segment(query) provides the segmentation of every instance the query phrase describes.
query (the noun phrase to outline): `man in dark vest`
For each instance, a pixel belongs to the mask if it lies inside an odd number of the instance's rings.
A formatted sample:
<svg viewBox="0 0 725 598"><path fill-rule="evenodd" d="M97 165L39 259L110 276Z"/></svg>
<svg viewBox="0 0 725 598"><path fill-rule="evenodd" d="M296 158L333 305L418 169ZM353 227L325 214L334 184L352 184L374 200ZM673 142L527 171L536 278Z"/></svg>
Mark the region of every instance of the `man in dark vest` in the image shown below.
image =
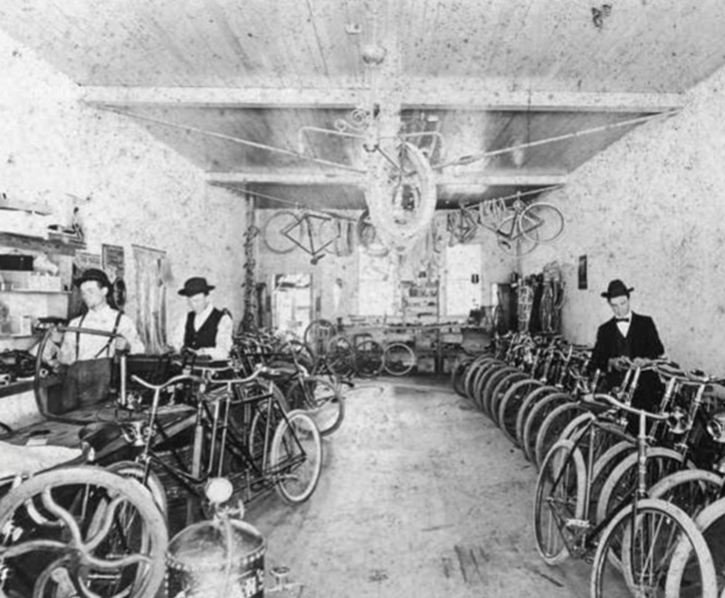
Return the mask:
<svg viewBox="0 0 725 598"><path fill-rule="evenodd" d="M185 296L191 310L180 323L176 330L172 341L175 348L184 350L200 356L207 356L214 360L224 360L228 358L232 345L233 323L231 316L227 310L216 309L213 304L208 293L216 287L207 283L206 279L202 277L193 277L186 281L183 288L178 291L179 295Z"/></svg>
<svg viewBox="0 0 725 598"><path fill-rule="evenodd" d="M609 283L607 291L601 294L608 302L615 316L599 327L592 355L591 368L598 368L603 374L606 389L618 386L624 377L624 370L617 369L622 355L631 359L642 358L655 358L662 357L665 351L653 319L649 316L632 313L630 306L630 293L635 289L627 287L621 280L613 280ZM655 372L643 372L631 405L656 411L663 392L663 386Z"/></svg>

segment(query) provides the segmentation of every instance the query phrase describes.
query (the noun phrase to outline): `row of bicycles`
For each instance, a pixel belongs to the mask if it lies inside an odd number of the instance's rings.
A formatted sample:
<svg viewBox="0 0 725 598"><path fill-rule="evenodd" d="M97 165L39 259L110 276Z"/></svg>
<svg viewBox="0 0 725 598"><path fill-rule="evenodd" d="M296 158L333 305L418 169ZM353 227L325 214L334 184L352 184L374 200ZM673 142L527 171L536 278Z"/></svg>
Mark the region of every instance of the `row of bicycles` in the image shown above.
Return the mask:
<svg viewBox="0 0 725 598"><path fill-rule="evenodd" d="M344 421L346 385L332 372L313 374L304 364L305 357L287 343L263 344L251 352L249 339L237 338L231 359L224 362L207 362L193 355L121 356L119 365L121 382L117 393L105 401L59 415L48 410L50 386L37 374L36 397L44 422L28 429L13 430L6 426L0 445L0 598L93 598L155 598L166 580L169 539L175 525L189 525L202 519L213 519L219 511L243 513L243 506L276 493L284 502L295 505L310 499L318 484L323 466L323 438L336 432ZM57 446L48 431L52 422L76 439L70 446ZM38 349L37 370L47 376L48 364L43 362L44 346L57 330L48 330ZM222 478L229 490L222 500L209 498L209 488ZM180 524L170 505L184 504L185 518ZM60 327L62 333L85 334L86 330Z"/></svg>
<svg viewBox="0 0 725 598"><path fill-rule="evenodd" d="M539 554L548 565L556 566L573 557L591 564L590 595L594 597L633 596L725 596L725 388L722 381L697 370L689 371L666 359L619 359L622 383L605 391L599 373L589 368L590 348L566 343L559 336L515 334L499 338L490 352L461 361L452 373L453 388L489 417L538 469L533 516L534 537ZM646 377L659 381L655 406L645 410L632 405Z"/></svg>

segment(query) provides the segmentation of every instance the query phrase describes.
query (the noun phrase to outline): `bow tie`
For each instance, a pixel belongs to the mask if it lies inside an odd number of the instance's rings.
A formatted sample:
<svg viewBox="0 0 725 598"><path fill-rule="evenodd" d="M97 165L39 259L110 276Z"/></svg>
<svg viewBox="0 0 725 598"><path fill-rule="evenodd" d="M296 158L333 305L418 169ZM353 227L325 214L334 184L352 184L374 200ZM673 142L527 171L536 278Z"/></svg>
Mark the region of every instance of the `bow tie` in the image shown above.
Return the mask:
<svg viewBox="0 0 725 598"><path fill-rule="evenodd" d="M629 316L624 318L617 318L614 320L618 323L623 322L629 322L630 320Z"/></svg>

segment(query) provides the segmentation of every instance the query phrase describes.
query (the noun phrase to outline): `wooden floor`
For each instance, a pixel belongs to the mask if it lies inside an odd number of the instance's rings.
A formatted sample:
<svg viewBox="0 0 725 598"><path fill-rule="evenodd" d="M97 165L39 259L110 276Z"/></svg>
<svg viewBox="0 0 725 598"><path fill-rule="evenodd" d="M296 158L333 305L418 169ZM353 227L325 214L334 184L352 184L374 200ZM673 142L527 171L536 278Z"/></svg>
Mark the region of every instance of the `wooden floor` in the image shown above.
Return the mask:
<svg viewBox="0 0 725 598"><path fill-rule="evenodd" d="M532 539L531 518L536 471L488 419L451 391L447 381L403 379L365 382L349 395L345 422L333 436L324 439L325 464L319 486L309 502L293 508L274 497L254 507L246 517L266 538L267 587L274 586L273 567L289 567L291 587L274 595L311 598L424 597L478 597L499 596L567 598L588 595L588 566L577 562L552 570L539 559Z"/></svg>

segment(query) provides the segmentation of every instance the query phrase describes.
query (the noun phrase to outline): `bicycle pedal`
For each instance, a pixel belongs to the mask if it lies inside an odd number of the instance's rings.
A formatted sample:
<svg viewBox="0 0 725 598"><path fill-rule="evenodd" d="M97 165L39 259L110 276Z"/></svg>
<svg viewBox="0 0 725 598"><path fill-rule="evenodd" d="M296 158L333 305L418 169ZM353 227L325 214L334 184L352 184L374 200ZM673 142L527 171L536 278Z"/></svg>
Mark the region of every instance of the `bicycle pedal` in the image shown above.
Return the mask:
<svg viewBox="0 0 725 598"><path fill-rule="evenodd" d="M589 528L591 524L588 520L578 519L568 519L565 524L565 528L571 530L578 531L585 530Z"/></svg>

